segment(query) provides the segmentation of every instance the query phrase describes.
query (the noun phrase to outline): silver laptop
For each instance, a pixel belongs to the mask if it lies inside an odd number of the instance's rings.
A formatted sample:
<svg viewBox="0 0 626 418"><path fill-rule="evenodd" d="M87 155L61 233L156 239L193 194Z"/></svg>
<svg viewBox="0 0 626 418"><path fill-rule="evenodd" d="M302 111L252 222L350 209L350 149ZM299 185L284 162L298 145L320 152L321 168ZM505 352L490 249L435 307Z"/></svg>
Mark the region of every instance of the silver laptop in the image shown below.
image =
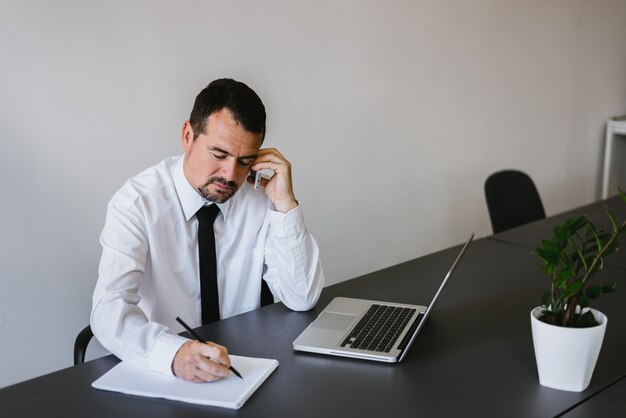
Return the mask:
<svg viewBox="0 0 626 418"><path fill-rule="evenodd" d="M402 361L420 331L447 283L473 239L472 233L450 268L429 306L401 304L341 297L336 297L321 313L296 339L293 343L294 350L386 362L398 362Z"/></svg>

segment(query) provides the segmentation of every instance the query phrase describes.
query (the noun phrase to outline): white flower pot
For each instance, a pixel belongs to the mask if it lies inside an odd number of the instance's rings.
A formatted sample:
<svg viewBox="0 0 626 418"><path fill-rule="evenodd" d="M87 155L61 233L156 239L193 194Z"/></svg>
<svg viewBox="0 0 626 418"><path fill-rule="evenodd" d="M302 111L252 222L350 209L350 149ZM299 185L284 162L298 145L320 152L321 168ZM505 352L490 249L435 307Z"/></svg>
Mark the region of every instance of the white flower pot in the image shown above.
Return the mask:
<svg viewBox="0 0 626 418"><path fill-rule="evenodd" d="M570 328L551 325L543 322L538 319L541 315L543 307L537 307L530 312L533 341L540 383L541 385L561 390L580 392L588 387L601 347L605 332L608 319L605 315L598 311L590 309L599 325L594 327L586 328Z"/></svg>

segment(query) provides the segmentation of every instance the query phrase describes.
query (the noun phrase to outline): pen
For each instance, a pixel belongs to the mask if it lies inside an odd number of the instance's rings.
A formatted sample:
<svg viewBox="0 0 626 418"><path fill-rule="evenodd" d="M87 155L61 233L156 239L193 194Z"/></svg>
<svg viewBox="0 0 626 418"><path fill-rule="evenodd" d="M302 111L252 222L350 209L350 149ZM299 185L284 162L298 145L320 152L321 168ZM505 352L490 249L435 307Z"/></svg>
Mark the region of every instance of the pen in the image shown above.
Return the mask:
<svg viewBox="0 0 626 418"><path fill-rule="evenodd" d="M178 317L176 319L193 337L198 341L202 343L207 344L207 342L202 338L186 324L183 320ZM239 372L231 365L229 368L235 375L242 379L244 379L243 378Z"/></svg>

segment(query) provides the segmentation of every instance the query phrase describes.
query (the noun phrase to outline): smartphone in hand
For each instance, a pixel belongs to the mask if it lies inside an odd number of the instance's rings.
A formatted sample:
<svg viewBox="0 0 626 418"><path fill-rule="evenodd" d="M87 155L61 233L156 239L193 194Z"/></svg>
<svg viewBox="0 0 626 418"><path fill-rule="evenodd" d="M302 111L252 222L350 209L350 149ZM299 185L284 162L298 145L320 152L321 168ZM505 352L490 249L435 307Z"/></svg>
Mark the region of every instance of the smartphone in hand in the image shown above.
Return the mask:
<svg viewBox="0 0 626 418"><path fill-rule="evenodd" d="M275 173L271 170L265 169L257 171L252 170L251 169L250 174L254 179L254 187L257 191L261 186L261 178L270 179L274 174Z"/></svg>

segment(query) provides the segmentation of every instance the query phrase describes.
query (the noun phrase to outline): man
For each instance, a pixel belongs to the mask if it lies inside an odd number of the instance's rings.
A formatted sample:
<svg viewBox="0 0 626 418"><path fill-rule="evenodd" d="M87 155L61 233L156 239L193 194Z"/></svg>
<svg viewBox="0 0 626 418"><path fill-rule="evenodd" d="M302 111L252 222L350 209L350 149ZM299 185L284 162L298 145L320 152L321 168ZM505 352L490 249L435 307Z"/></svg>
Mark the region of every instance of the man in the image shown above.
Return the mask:
<svg viewBox="0 0 626 418"><path fill-rule="evenodd" d="M219 79L209 84L197 97L189 120L182 125L182 143L185 156L168 158L126 182L110 201L101 240L103 250L90 321L93 332L103 346L125 361L194 382L212 381L228 376L230 363L227 348L214 343L203 344L180 337L176 333L184 330L174 321L178 315L192 326L202 326L211 310L222 319L260 307L261 279L266 282L273 295L292 310L309 310L317 303L324 281L317 244L305 227L302 212L293 192L290 163L275 149L260 149L265 135L265 108L256 93L243 83L228 79ZM207 242L199 229L199 220L213 226L214 236L217 294L206 291L207 256L199 257L199 243ZM263 179L259 190L254 188L250 170L271 169L275 174L269 179ZM215 221L206 221L203 214L214 209Z"/></svg>

